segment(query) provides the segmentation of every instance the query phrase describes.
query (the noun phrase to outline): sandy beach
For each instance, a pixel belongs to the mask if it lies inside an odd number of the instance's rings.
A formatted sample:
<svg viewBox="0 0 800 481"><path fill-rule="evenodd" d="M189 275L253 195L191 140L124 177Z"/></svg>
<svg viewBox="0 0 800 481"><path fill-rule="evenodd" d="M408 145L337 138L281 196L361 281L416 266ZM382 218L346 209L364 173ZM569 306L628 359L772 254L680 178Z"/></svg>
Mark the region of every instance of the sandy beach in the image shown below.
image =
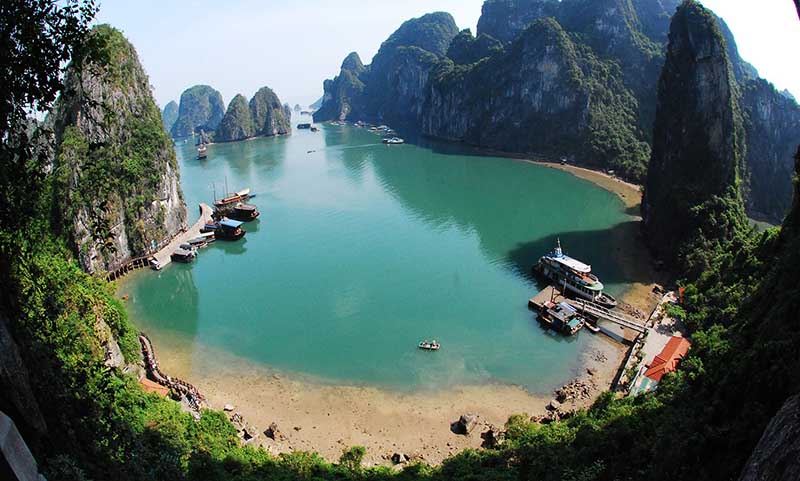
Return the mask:
<svg viewBox="0 0 800 481"><path fill-rule="evenodd" d="M188 380L197 386L211 408L221 410L227 405L234 409L227 414L238 413L258 436L250 442L275 454L296 450L317 452L329 461L337 461L344 448L357 445L367 447L366 465L389 464L394 452L435 464L466 448L479 448L483 441L481 434L491 426L502 428L511 414L544 415L553 395L532 395L521 387L497 384L451 387L440 391L401 392L364 386L334 385L302 376L278 373L266 367L196 344L186 353L184 342L161 338L153 339L161 368L172 375ZM620 345L602 336L595 336L590 349L584 353L586 370L580 376L589 389L589 397L564 403L563 410L588 407L596 396L610 385L623 356ZM468 437L451 432L451 424L464 414L477 414L480 423ZM263 433L274 422L281 433L274 441Z"/></svg>
<svg viewBox="0 0 800 481"><path fill-rule="evenodd" d="M239 415L257 436L248 442L277 454L297 450L318 452L329 461L337 461L344 448L356 445L367 447L366 464L391 464L391 455L398 453L436 465L464 448L479 448L483 441L481 434L491 426L502 428L510 415L524 413L535 416L547 414L547 406L554 397L554 393L532 394L518 386L494 384L451 387L441 390L402 392L366 386L336 385L298 375L286 375L225 352L218 352L197 343L163 337L153 339L160 365L165 372L192 382L205 396L209 407L222 410L227 404L229 416ZM657 279L645 247L639 237L639 209L641 195L639 187L596 171L573 166L530 161L537 164L566 171L612 192L619 196L632 220L619 229L619 245L626 247L615 250L626 277L635 281L621 298L647 315L658 300L651 292ZM608 390L627 348L603 336L585 332L580 335L592 336L590 346L583 354L583 368L579 374L584 394L563 404L562 411L588 407L601 392ZM478 415L479 425L469 437L451 432L451 424L464 414ZM272 439L263 433L274 422L281 433ZM575 380L564 379L565 385ZM124 283L119 292L124 293Z"/></svg>

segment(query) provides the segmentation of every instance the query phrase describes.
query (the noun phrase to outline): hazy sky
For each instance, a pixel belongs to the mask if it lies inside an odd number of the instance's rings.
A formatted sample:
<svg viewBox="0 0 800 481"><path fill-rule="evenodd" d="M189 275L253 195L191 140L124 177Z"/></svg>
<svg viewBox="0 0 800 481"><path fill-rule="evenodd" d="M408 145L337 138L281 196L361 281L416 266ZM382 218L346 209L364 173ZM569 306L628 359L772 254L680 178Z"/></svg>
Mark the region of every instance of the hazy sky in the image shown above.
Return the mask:
<svg viewBox="0 0 800 481"><path fill-rule="evenodd" d="M258 88L266 85L274 89L283 102L309 104L322 95L322 81L337 74L342 60L350 51L357 51L365 64L370 62L380 45L404 20L434 11L447 11L453 15L459 27L475 30L483 0L309 0L302 1L246 0L184 2L165 0L101 0L97 22L109 23L123 31L136 48L153 85L158 103L162 106L171 100L178 100L182 91L195 84L208 84L220 91L226 104L239 92L250 98ZM781 90L787 88L800 99L800 65L797 61L797 48L800 44L800 25L792 0L707 0L703 3L724 18L736 36L741 55Z"/></svg>

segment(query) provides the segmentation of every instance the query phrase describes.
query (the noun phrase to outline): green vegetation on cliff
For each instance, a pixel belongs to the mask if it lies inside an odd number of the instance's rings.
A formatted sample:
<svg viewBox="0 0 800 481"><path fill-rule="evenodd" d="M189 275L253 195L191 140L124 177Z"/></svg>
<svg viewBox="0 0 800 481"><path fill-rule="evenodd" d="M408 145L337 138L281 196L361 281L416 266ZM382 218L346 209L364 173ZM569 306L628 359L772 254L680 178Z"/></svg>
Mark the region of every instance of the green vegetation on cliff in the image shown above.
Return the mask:
<svg viewBox="0 0 800 481"><path fill-rule="evenodd" d="M225 113L225 107L220 93L208 85L196 85L183 92L180 99L178 118L173 125L172 132L172 137L184 137L190 135L194 132L199 134L201 130L208 133L216 131Z"/></svg>
<svg viewBox="0 0 800 481"><path fill-rule="evenodd" d="M82 264L92 272L116 268L124 259L140 255L182 227L186 216L178 183L178 167L171 141L164 131L161 116L150 92L148 79L139 62L135 50L119 31L107 25L93 27L87 46L67 69L65 90L46 122L53 127L58 141L53 173L56 180L56 192L63 200L60 210L55 213L57 222L80 256Z"/></svg>
<svg viewBox="0 0 800 481"><path fill-rule="evenodd" d="M246 98L243 95L239 94L232 99L216 133L215 140L223 142L234 141L246 139L254 136L256 131L254 119Z"/></svg>
<svg viewBox="0 0 800 481"><path fill-rule="evenodd" d="M256 134L264 136L284 135L291 132L291 120L277 95L269 87L261 87L250 101L249 106L255 126Z"/></svg>

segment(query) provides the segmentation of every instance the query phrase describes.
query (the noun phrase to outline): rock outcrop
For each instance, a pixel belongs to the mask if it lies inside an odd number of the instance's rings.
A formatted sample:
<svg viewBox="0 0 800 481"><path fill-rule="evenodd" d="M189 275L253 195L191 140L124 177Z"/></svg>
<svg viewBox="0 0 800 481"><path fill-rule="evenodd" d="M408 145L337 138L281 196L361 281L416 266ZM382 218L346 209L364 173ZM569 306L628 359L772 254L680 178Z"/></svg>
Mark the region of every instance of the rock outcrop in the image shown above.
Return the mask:
<svg viewBox="0 0 800 481"><path fill-rule="evenodd" d="M417 125L425 100L426 88L431 70L446 54L451 41L459 32L451 14L437 12L407 21L384 42L368 67L364 66L357 54L352 53L345 59L339 76L332 80L326 80L324 86L325 92L322 105L314 115L315 121L366 118L407 125Z"/></svg>
<svg viewBox="0 0 800 481"><path fill-rule="evenodd" d="M178 104L174 101L170 101L164 108L162 112L162 120L164 128L167 133L171 133L173 125L174 125L177 119L179 109Z"/></svg>
<svg viewBox="0 0 800 481"><path fill-rule="evenodd" d="M745 466L738 481L792 481L800 479L800 395L795 395L787 400L783 406L771 420L759 442Z"/></svg>
<svg viewBox="0 0 800 481"><path fill-rule="evenodd" d="M535 22L502 52L471 65L457 65L451 61L442 61L432 75L425 109L421 116L422 132L429 136L454 140L505 151L547 153L554 155L569 154L587 162L592 161L599 165L616 165L642 169L650 150L634 124L636 100L621 82L618 66L601 60L585 47L575 44L560 24L552 18L544 18Z"/></svg>
<svg viewBox="0 0 800 481"><path fill-rule="evenodd" d="M728 237L743 218L739 188L739 169L742 164L744 130L739 108L739 93L719 27L711 13L693 1L686 1L673 17L669 37L670 43L659 85L657 114L654 132L653 151L648 171L643 209L645 231L655 254L676 268L687 268L682 253L712 246Z"/></svg>
<svg viewBox="0 0 800 481"><path fill-rule="evenodd" d="M67 70L64 91L47 120L55 134L57 152L53 167L59 197L64 200L58 213L60 228L69 240L85 270L92 273L114 270L128 259L147 253L153 246L171 237L185 227L187 215L179 182L179 171L172 142L165 133L160 113L151 94L148 78L140 64L135 50L119 31L106 25L94 27L91 34L98 51L87 56L80 70L71 65Z"/></svg>
<svg viewBox="0 0 800 481"><path fill-rule="evenodd" d="M287 117L284 107L277 95L268 87L261 87L250 101L249 106L255 126L256 135L265 136L285 135L291 132L291 128L290 117Z"/></svg>
<svg viewBox="0 0 800 481"><path fill-rule="evenodd" d="M751 78L742 83L742 103L747 146L746 161L746 199L749 216L776 224L780 224L791 206L793 196L791 180L794 172L793 157L796 148L800 143L800 107L795 100L780 93L768 82L762 79Z"/></svg>
<svg viewBox="0 0 800 481"><path fill-rule="evenodd" d="M208 85L196 85L183 92L180 99L178 118L172 128L172 136L178 138L190 135L201 130L212 132L217 129L225 113L225 107L220 93Z"/></svg>
<svg viewBox="0 0 800 481"><path fill-rule="evenodd" d="M456 64L463 65L472 64L502 51L503 47L500 41L486 34L481 34L477 38L473 36L470 30L467 29L460 32L453 40L447 52L447 57Z"/></svg>
<svg viewBox="0 0 800 481"><path fill-rule="evenodd" d="M509 43L530 26L536 20L547 17L555 17L560 5L558 0L488 0L483 3L482 12L477 27L478 36L485 34L497 39L504 43Z"/></svg>
<svg viewBox="0 0 800 481"><path fill-rule="evenodd" d="M255 124L251 110L245 97L238 93L231 101L215 135L215 141L224 142L243 140L254 136L256 132Z"/></svg>

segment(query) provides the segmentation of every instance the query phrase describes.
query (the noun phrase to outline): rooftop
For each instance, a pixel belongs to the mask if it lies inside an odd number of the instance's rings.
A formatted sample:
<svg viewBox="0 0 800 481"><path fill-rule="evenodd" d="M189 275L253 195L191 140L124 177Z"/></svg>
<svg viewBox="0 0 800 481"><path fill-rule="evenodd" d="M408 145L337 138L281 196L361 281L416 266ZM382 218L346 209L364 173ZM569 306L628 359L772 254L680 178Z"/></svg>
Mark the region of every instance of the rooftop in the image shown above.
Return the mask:
<svg viewBox="0 0 800 481"><path fill-rule="evenodd" d="M675 371L679 362L686 354L690 348L691 344L688 340L682 337L672 336L664 348L653 360L643 375L657 382L667 373Z"/></svg>

